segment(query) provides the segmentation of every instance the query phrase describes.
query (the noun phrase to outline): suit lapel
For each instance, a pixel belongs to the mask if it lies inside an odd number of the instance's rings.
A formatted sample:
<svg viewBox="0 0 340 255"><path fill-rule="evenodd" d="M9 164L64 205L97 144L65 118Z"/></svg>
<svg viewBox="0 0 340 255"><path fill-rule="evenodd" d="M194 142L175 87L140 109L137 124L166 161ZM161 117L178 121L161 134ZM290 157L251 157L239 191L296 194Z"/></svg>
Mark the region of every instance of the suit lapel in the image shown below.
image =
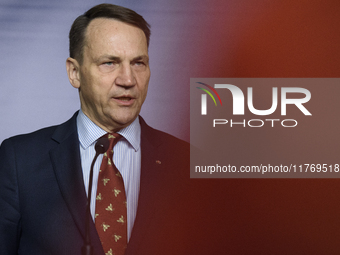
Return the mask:
<svg viewBox="0 0 340 255"><path fill-rule="evenodd" d="M51 138L59 144L50 151L50 156L57 181L62 195L73 218L83 238L85 237L85 230L86 210L87 198L82 174L79 147L79 141L77 132L76 121L77 112L71 119L58 127ZM97 252L102 250L99 238L94 225L93 221L91 221L90 228L92 244L97 255Z"/></svg>
<svg viewBox="0 0 340 255"><path fill-rule="evenodd" d="M58 184L63 197L76 223L78 228L83 235L84 231L84 227L86 206L86 197L81 168L80 161L79 145L75 122L75 116L71 119L73 123L68 122L58 127L52 138L60 144L50 151L50 156Z"/></svg>
<svg viewBox="0 0 340 255"><path fill-rule="evenodd" d="M147 125L143 119L139 115L141 126L141 171L140 190L138 202L138 206L137 213L131 237L128 246L127 250L126 255L135 253L132 251L138 251L138 247L143 243L144 238L148 238L148 229L152 220L154 219L154 215L158 213L156 208L152 206L152 202L158 194L156 187L158 177L158 173L160 170L156 163L158 152L157 148L159 147L160 141L156 139L153 139L152 132L152 128Z"/></svg>

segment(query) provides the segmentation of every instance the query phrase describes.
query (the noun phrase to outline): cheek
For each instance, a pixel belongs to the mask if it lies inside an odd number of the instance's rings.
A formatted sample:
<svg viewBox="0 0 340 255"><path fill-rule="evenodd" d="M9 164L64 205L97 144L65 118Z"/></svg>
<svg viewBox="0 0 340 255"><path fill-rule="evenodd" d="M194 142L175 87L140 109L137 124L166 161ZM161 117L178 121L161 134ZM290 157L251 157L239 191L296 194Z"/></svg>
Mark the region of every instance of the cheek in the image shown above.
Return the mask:
<svg viewBox="0 0 340 255"><path fill-rule="evenodd" d="M106 76L99 76L89 75L87 78L85 88L88 97L98 101L105 99L109 93L110 89L109 83L110 79Z"/></svg>
<svg viewBox="0 0 340 255"><path fill-rule="evenodd" d="M144 90L143 90L141 99L140 106L141 107L145 101L147 94L147 88Z"/></svg>
<svg viewBox="0 0 340 255"><path fill-rule="evenodd" d="M148 84L144 85L146 86L141 87L141 89L140 89L143 100L143 102L147 94L148 88Z"/></svg>
<svg viewBox="0 0 340 255"><path fill-rule="evenodd" d="M143 99L144 102L145 99L147 94L149 82L150 76L150 72L148 72L143 78L142 76L141 83L139 83L144 85L140 88Z"/></svg>
<svg viewBox="0 0 340 255"><path fill-rule="evenodd" d="M148 90L148 85L146 85L144 89L144 97L146 97Z"/></svg>

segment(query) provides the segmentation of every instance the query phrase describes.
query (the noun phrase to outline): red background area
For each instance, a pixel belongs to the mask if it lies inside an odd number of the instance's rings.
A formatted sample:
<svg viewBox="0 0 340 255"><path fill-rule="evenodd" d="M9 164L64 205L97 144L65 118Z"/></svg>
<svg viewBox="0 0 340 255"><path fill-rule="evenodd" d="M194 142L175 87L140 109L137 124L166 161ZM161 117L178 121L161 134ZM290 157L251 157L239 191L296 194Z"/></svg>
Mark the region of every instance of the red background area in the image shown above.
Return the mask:
<svg viewBox="0 0 340 255"><path fill-rule="evenodd" d="M191 181L201 186L197 191L197 225L202 227L206 243L202 244L208 254L337 254L340 249L339 239L340 233L340 207L339 203L340 191L340 181L336 179L208 179L202 180L195 179ZM340 3L336 1L288 1L217 1L213 1L214 5L207 12L214 10L214 15L209 15L209 19L203 19L204 27L204 46L200 46L199 65L195 78L206 77L216 78L221 77L340 77ZM320 105L319 110L329 115L329 123L324 123L323 128L311 135L307 128L305 143L309 151L318 146L306 137L314 136L319 140L324 136L337 136L338 134L327 134L328 126L338 122L338 116L334 116L327 105ZM334 145L328 148L331 155L340 149ZM242 138L235 137L232 142L241 142ZM229 15L222 11L227 9L233 14ZM289 137L285 149L289 151ZM336 95L329 100L337 100ZM252 155L241 155L245 158ZM243 8L237 8L239 3Z"/></svg>

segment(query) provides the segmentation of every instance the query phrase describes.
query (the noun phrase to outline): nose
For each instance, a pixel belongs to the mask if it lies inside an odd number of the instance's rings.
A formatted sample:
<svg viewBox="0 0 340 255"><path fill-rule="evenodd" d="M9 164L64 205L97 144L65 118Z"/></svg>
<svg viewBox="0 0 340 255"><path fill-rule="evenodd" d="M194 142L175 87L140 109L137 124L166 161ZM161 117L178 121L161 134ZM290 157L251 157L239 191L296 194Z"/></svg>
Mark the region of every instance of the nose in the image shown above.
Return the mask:
<svg viewBox="0 0 340 255"><path fill-rule="evenodd" d="M119 69L118 72L115 82L117 86L130 87L134 86L136 83L136 81L134 73L130 65L131 64L122 64Z"/></svg>

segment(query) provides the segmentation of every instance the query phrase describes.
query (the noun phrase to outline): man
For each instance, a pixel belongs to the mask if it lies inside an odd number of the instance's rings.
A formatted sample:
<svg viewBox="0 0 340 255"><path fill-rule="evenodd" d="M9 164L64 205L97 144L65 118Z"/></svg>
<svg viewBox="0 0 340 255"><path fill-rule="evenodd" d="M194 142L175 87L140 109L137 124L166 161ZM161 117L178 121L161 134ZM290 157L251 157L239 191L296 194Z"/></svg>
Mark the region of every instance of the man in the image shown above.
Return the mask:
<svg viewBox="0 0 340 255"><path fill-rule="evenodd" d="M114 153L113 161L123 178L126 196L127 218L127 248L118 254L188 254L192 252L190 240L188 213L185 209L189 199L187 191L189 174L189 147L185 142L149 127L139 115L143 103L146 97L150 75L148 49L150 32L149 26L143 18L133 11L122 7L108 4L103 4L94 7L76 19L70 31L70 55L66 63L68 77L72 86L79 90L81 109L68 121L60 125L43 129L30 134L13 137L4 141L0 149L0 254L59 254L80 254L85 239L86 203L89 180L90 165L95 153L95 144L99 138L107 133L117 133L122 137L113 149ZM100 155L94 167L94 175L91 205L92 220L90 226L90 239L94 254L115 254L115 250L106 248L95 224L97 185L100 181L99 175L102 159L107 156Z"/></svg>

